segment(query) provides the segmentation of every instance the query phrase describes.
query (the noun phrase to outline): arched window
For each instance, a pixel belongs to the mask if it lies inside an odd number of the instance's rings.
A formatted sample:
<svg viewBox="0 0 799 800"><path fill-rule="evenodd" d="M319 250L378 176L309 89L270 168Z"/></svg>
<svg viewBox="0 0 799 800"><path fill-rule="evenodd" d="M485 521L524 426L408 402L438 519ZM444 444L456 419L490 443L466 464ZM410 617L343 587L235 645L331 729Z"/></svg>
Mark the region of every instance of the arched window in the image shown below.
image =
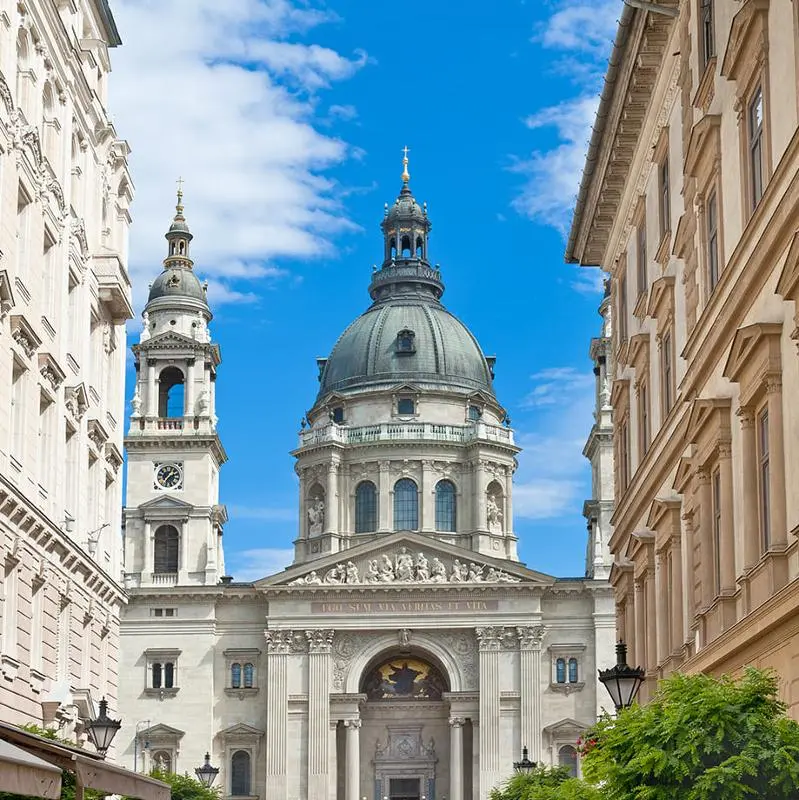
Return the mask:
<svg viewBox="0 0 799 800"><path fill-rule="evenodd" d="M558 752L558 757L559 765L567 767L571 776L576 778L578 775L577 762L577 750L571 745L563 745Z"/></svg>
<svg viewBox="0 0 799 800"><path fill-rule="evenodd" d="M396 242L396 238L391 238L389 242L389 248L390 256L393 260L395 258L397 253Z"/></svg>
<svg viewBox="0 0 799 800"><path fill-rule="evenodd" d="M166 662L164 665L164 688L170 689L175 686L175 666L173 662Z"/></svg>
<svg viewBox="0 0 799 800"><path fill-rule="evenodd" d="M566 664L565 659L559 657L556 661L556 682L561 684L566 682Z"/></svg>
<svg viewBox="0 0 799 800"><path fill-rule="evenodd" d="M31 67L30 62L30 50L27 33L21 29L18 34L16 45L17 63L16 100L18 106L26 113L29 111L28 106L29 103L28 90L31 78L30 71Z"/></svg>
<svg viewBox="0 0 799 800"><path fill-rule="evenodd" d="M404 329L397 334L396 345L396 352L400 354L415 353L415 334L412 330Z"/></svg>
<svg viewBox="0 0 799 800"><path fill-rule="evenodd" d="M456 489L453 483L448 480L442 480L437 483L435 490L435 523L437 531L454 532L456 529Z"/></svg>
<svg viewBox="0 0 799 800"><path fill-rule="evenodd" d="M242 684L242 668L240 663L233 663L231 666L231 688L241 688Z"/></svg>
<svg viewBox="0 0 799 800"><path fill-rule="evenodd" d="M179 534L176 528L171 525L162 525L156 530L154 538L154 573L178 573Z"/></svg>
<svg viewBox="0 0 799 800"><path fill-rule="evenodd" d="M253 688L254 684L254 667L252 663L245 663L243 668L244 684L244 688Z"/></svg>
<svg viewBox="0 0 799 800"><path fill-rule="evenodd" d="M407 236L403 236L401 241L402 257L405 258L409 258L411 255L411 239Z"/></svg>
<svg viewBox="0 0 799 800"><path fill-rule="evenodd" d="M417 237L416 242L416 255L418 258L422 258L424 254L423 251L423 242L421 237Z"/></svg>
<svg viewBox="0 0 799 800"><path fill-rule="evenodd" d="M58 157L58 129L56 121L54 93L51 83L49 81L45 83L42 95L42 138L44 153L48 160L56 164Z"/></svg>
<svg viewBox="0 0 799 800"><path fill-rule="evenodd" d="M152 663L152 688L162 688L163 672L161 663Z"/></svg>
<svg viewBox="0 0 799 800"><path fill-rule="evenodd" d="M240 750L233 753L231 760L231 796L248 796L251 794L250 755L247 751Z"/></svg>
<svg viewBox="0 0 799 800"><path fill-rule="evenodd" d="M577 683L579 675L578 668L578 663L576 658L570 658L568 662L568 679L569 683Z"/></svg>
<svg viewBox="0 0 799 800"><path fill-rule="evenodd" d="M179 252L181 255L185 254L185 241L181 240L179 243Z"/></svg>
<svg viewBox="0 0 799 800"><path fill-rule="evenodd" d="M373 532L377 530L377 492L375 484L370 481L363 481L356 486L355 499L355 532L360 533Z"/></svg>
<svg viewBox="0 0 799 800"><path fill-rule="evenodd" d="M411 479L403 478L394 485L394 530L418 530L418 492L416 484Z"/></svg>
<svg viewBox="0 0 799 800"><path fill-rule="evenodd" d="M177 367L166 367L159 375L159 417L184 417L184 375Z"/></svg>

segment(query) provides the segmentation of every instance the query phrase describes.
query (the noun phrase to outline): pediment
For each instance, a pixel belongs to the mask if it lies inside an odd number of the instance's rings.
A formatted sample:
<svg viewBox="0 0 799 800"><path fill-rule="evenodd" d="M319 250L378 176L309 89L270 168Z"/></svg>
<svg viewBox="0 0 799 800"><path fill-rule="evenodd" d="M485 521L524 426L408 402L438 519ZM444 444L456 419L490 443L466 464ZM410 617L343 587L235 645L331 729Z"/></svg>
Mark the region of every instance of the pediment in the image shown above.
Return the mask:
<svg viewBox="0 0 799 800"><path fill-rule="evenodd" d="M165 495L145 502L139 505L138 508L144 510L183 510L188 511L193 509L193 505L170 495Z"/></svg>
<svg viewBox="0 0 799 800"><path fill-rule="evenodd" d="M236 737L240 738L261 737L264 735L264 731L249 725L243 723L239 723L220 731L218 735L224 738L232 738Z"/></svg>
<svg viewBox="0 0 799 800"><path fill-rule="evenodd" d="M739 382L742 374L754 362L767 361L766 368L771 367L770 371L779 372L780 368L780 339L782 332L782 323L756 323L737 330L724 368L723 375L733 381ZM765 343L763 354L757 352Z"/></svg>
<svg viewBox="0 0 799 800"><path fill-rule="evenodd" d="M731 403L730 398L697 398L693 403L689 417L688 426L688 442L697 443L703 431L711 427L721 430L729 431L729 414Z"/></svg>
<svg viewBox="0 0 799 800"><path fill-rule="evenodd" d="M257 582L256 587L289 586L301 590L323 587L328 588L357 586L377 589L404 584L412 585L449 586L505 585L522 583L546 586L555 582L551 576L529 569L520 563L487 556L414 532L398 532L378 537L343 553L335 553L305 564L295 566Z"/></svg>
<svg viewBox="0 0 799 800"><path fill-rule="evenodd" d="M775 292L787 300L796 299L797 288L799 288L799 230L793 234L783 268L779 278Z"/></svg>
<svg viewBox="0 0 799 800"><path fill-rule="evenodd" d="M410 383L401 383L393 386L391 390L393 394L400 394L404 393L409 394L419 394L421 390L417 385Z"/></svg>
<svg viewBox="0 0 799 800"><path fill-rule="evenodd" d="M721 119L720 115L705 115L691 130L685 161L685 173L696 178L701 169L707 170L707 165L717 156L720 146L720 125Z"/></svg>
<svg viewBox="0 0 799 800"><path fill-rule="evenodd" d="M160 723L140 731L139 733L142 738L154 740L175 739L180 739L185 735L185 731Z"/></svg>
<svg viewBox="0 0 799 800"><path fill-rule="evenodd" d="M543 728L543 732L549 736L557 738L561 736L568 736L572 734L577 735L588 728L588 725L580 722L572 718L565 718L557 722Z"/></svg>
<svg viewBox="0 0 799 800"><path fill-rule="evenodd" d="M203 343L184 335L174 331L168 331L153 336L138 345L138 350L146 350L164 348L172 349L178 347L195 349L198 345Z"/></svg>

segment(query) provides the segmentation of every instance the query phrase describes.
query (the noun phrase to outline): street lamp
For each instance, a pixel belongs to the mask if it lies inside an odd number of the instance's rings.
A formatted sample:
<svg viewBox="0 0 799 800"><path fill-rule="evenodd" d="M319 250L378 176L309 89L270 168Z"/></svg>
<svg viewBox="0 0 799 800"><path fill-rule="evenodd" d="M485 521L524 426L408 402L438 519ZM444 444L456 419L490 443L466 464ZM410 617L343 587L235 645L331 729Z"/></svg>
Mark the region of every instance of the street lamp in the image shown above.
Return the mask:
<svg viewBox="0 0 799 800"><path fill-rule="evenodd" d="M99 715L90 721L86 726L87 733L92 743L100 755L104 758L116 734L119 730L121 726L121 720L115 720L110 718L107 713L108 705L106 699L102 698L99 703Z"/></svg>
<svg viewBox="0 0 799 800"><path fill-rule="evenodd" d="M616 646L617 662L615 666L606 670L599 670L599 681L604 685L611 697L617 712L624 708L629 708L633 703L644 680L645 672L641 667L633 668L626 663L627 651L626 644L620 640Z"/></svg>
<svg viewBox="0 0 799 800"><path fill-rule="evenodd" d="M522 750L522 758L520 761L514 762L513 767L515 772L519 774L528 774L535 768L535 763L529 760L528 755L528 749L525 745Z"/></svg>
<svg viewBox="0 0 799 800"><path fill-rule="evenodd" d="M198 779L206 788L210 788L213 784L220 770L216 767L212 766L210 762L210 754L206 752L203 766L195 768L195 773Z"/></svg>

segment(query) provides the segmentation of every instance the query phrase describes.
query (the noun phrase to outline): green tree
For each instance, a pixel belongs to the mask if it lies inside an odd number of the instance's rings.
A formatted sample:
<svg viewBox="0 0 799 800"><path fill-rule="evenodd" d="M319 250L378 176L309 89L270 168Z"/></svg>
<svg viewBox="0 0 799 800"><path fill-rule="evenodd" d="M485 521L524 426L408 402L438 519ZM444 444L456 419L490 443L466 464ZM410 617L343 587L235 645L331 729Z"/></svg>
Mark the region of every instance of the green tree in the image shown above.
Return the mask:
<svg viewBox="0 0 799 800"><path fill-rule="evenodd" d="M516 774L505 783L502 788L492 790L491 800L600 800L601 796L597 789L576 778L571 777L567 767L547 767L539 764L526 774Z"/></svg>
<svg viewBox="0 0 799 800"><path fill-rule="evenodd" d="M663 681L651 703L620 712L618 719L603 718L588 736L591 745L583 757L583 773L589 781L602 787L602 795L609 800L756 800L795 800L799 795L799 724L785 717L785 706L777 698L777 680L774 673L748 668L739 680L701 675L674 675Z"/></svg>
<svg viewBox="0 0 799 800"><path fill-rule="evenodd" d="M179 775L154 769L150 773L151 777L169 784L171 793L171 800L219 800L219 790L215 788L207 788L199 781L187 774Z"/></svg>

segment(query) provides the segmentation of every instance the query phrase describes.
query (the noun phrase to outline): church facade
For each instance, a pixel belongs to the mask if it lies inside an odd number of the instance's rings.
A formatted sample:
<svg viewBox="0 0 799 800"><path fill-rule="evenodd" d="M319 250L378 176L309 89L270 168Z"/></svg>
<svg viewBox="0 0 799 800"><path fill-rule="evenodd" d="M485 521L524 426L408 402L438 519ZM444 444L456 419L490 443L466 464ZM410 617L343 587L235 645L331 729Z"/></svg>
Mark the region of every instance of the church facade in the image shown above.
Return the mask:
<svg viewBox="0 0 799 800"><path fill-rule="evenodd" d="M371 275L369 308L344 331L327 359L319 360L319 394L303 422L295 452L300 511L293 566L254 583L237 583L225 574L222 540L226 513L219 501L219 471L227 456L218 437L214 387L221 354L209 335L210 309L188 253L191 237L181 205L167 235L168 257L150 292L141 339L134 349L138 372L127 444L126 581L130 599L121 624L120 706L125 723L118 739L122 763L142 769L154 766L190 773L209 752L224 797L280 800L483 799L510 774L524 746L533 761L567 764L578 773L577 739L606 703L595 671L614 662L614 601L608 582L607 503L601 493L586 504L590 539L584 578L553 578L519 562L512 510L513 478L519 448L493 386L494 358L486 357L471 332L442 305L442 272L428 260L430 220L410 191L406 160L401 193L383 218L384 262ZM586 451L594 464L594 484L612 472L609 439L601 414L605 365L602 335L592 347L597 376L597 421Z"/></svg>

